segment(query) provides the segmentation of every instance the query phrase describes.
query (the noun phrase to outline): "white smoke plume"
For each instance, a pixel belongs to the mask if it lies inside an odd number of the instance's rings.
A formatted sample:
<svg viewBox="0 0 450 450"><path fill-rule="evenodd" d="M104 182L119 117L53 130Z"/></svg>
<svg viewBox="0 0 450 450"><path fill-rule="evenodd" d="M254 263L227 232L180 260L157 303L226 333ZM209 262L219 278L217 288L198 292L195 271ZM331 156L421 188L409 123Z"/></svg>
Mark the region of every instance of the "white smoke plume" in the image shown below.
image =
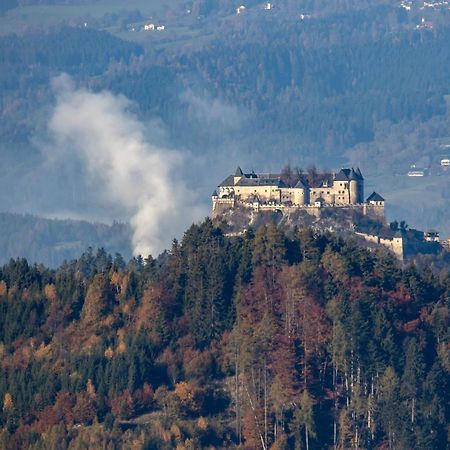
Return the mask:
<svg viewBox="0 0 450 450"><path fill-rule="evenodd" d="M81 160L94 190L115 210L119 209L123 213L123 217L129 220L133 230L132 240L135 254L147 255L151 254L155 256L169 245L172 238L178 236L189 224L205 215L206 211L196 206L193 192L182 182L181 169L185 162L180 152L161 147L148 141L145 127L130 111L131 104L124 96L116 96L109 92L94 93L84 89L77 89L68 75L62 75L53 80L56 102L48 127L52 143L46 151L51 159L69 158L75 155Z"/></svg>

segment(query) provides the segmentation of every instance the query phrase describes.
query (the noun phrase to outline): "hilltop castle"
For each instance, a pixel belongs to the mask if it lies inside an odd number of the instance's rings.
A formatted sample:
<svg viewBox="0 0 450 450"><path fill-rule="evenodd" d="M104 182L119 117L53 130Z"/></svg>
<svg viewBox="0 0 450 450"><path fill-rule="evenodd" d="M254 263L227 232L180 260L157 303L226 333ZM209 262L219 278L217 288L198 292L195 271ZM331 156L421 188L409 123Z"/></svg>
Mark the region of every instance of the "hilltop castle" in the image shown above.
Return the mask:
<svg viewBox="0 0 450 450"><path fill-rule="evenodd" d="M344 168L336 173L317 173L313 171L304 174L288 172L277 174L268 174L244 173L239 166L234 175L228 176L218 187L212 196L213 208L213 215L217 215L225 209L234 208L239 205L259 210L276 210L305 209L308 213L318 216L322 208L344 208L361 209L364 214L373 214L380 217L384 217L384 199L378 194L374 192L364 201L364 179L359 168L355 169Z"/></svg>

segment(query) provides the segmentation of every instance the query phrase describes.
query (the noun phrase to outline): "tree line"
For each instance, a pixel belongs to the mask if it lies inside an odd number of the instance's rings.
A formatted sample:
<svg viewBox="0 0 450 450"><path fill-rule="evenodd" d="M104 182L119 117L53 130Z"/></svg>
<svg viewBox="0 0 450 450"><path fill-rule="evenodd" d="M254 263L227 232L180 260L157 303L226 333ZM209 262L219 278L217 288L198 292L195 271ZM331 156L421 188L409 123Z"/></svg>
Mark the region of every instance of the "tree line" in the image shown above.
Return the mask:
<svg viewBox="0 0 450 450"><path fill-rule="evenodd" d="M372 252L330 234L318 234L307 228L288 231L271 225L248 231L242 237L228 238L209 219L188 229L181 240L156 259L136 257L126 263L120 255L111 256L104 251L89 252L55 270L28 264L26 260L14 260L0 269L0 447L13 448L82 448L87 439L93 446L104 445L115 448L187 448L338 449L425 449L448 448L450 347L449 322L450 280L448 269L437 276L426 269L419 271L413 265L403 268L386 252Z"/></svg>

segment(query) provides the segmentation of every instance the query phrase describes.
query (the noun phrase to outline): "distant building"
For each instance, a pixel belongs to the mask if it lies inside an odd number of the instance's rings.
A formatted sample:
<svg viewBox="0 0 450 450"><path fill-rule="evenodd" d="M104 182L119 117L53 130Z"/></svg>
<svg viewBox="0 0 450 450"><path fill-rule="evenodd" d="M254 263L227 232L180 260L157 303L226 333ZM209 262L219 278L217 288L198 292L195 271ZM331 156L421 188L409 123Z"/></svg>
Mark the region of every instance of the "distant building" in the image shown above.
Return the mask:
<svg viewBox="0 0 450 450"><path fill-rule="evenodd" d="M239 6L236 10L236 12L238 15L244 12L245 12L246 8L244 5Z"/></svg>
<svg viewBox="0 0 450 450"><path fill-rule="evenodd" d="M425 171L420 169L415 169L411 170L407 173L408 177L424 177L425 175Z"/></svg>
<svg viewBox="0 0 450 450"><path fill-rule="evenodd" d="M155 24L151 23L149 24L144 25L144 30L147 31L154 31L156 27Z"/></svg>
<svg viewBox="0 0 450 450"><path fill-rule="evenodd" d="M402 1L400 6L406 10L406 11L410 11L412 7L412 3L413 2L404 0Z"/></svg>
<svg viewBox="0 0 450 450"><path fill-rule="evenodd" d="M266 10L270 10L273 9L273 5L270 3L266 3L264 6L265 11Z"/></svg>
<svg viewBox="0 0 450 450"><path fill-rule="evenodd" d="M288 179L281 174L244 173L239 166L234 175L228 176L218 187L212 197L214 211L223 207L234 207L238 205L249 206L260 209L304 208L314 214L313 209L333 207L359 207L364 214L373 213L378 216L384 216L384 208L385 200L374 191L365 202L364 197L364 179L359 169L345 168L334 174L328 173L316 174L308 179L306 175L299 174Z"/></svg>
<svg viewBox="0 0 450 450"><path fill-rule="evenodd" d="M375 192L373 192L367 199L367 203L377 206L384 206L385 199Z"/></svg>
<svg viewBox="0 0 450 450"><path fill-rule="evenodd" d="M443 159L440 161L440 165L445 167L450 166L450 159Z"/></svg>
<svg viewBox="0 0 450 450"><path fill-rule="evenodd" d="M432 22L427 21L425 18L422 18L420 24L416 25L416 29L433 29L433 25Z"/></svg>
<svg viewBox="0 0 450 450"><path fill-rule="evenodd" d="M434 230L430 230L426 232L424 232L424 240L428 242L440 242L439 232Z"/></svg>
<svg viewBox="0 0 450 450"><path fill-rule="evenodd" d="M159 26L157 26L156 30L159 31L163 31L165 30L165 26L163 25Z"/></svg>

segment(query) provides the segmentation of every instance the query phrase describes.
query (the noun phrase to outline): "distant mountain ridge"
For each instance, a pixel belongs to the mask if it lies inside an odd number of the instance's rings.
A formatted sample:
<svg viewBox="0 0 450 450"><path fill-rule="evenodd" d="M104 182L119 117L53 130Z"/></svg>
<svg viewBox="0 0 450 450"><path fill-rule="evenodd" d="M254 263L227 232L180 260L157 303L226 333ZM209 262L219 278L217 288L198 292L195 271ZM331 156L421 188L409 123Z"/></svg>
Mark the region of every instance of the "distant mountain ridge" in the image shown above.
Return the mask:
<svg viewBox="0 0 450 450"><path fill-rule="evenodd" d="M111 225L78 220L71 220L49 219L26 214L0 213L0 263L7 263L11 258L24 257L34 263L40 263L52 267L56 267L66 260L71 260L79 257L88 247L103 248L110 253L120 253L128 258L132 254L129 225L115 222Z"/></svg>

